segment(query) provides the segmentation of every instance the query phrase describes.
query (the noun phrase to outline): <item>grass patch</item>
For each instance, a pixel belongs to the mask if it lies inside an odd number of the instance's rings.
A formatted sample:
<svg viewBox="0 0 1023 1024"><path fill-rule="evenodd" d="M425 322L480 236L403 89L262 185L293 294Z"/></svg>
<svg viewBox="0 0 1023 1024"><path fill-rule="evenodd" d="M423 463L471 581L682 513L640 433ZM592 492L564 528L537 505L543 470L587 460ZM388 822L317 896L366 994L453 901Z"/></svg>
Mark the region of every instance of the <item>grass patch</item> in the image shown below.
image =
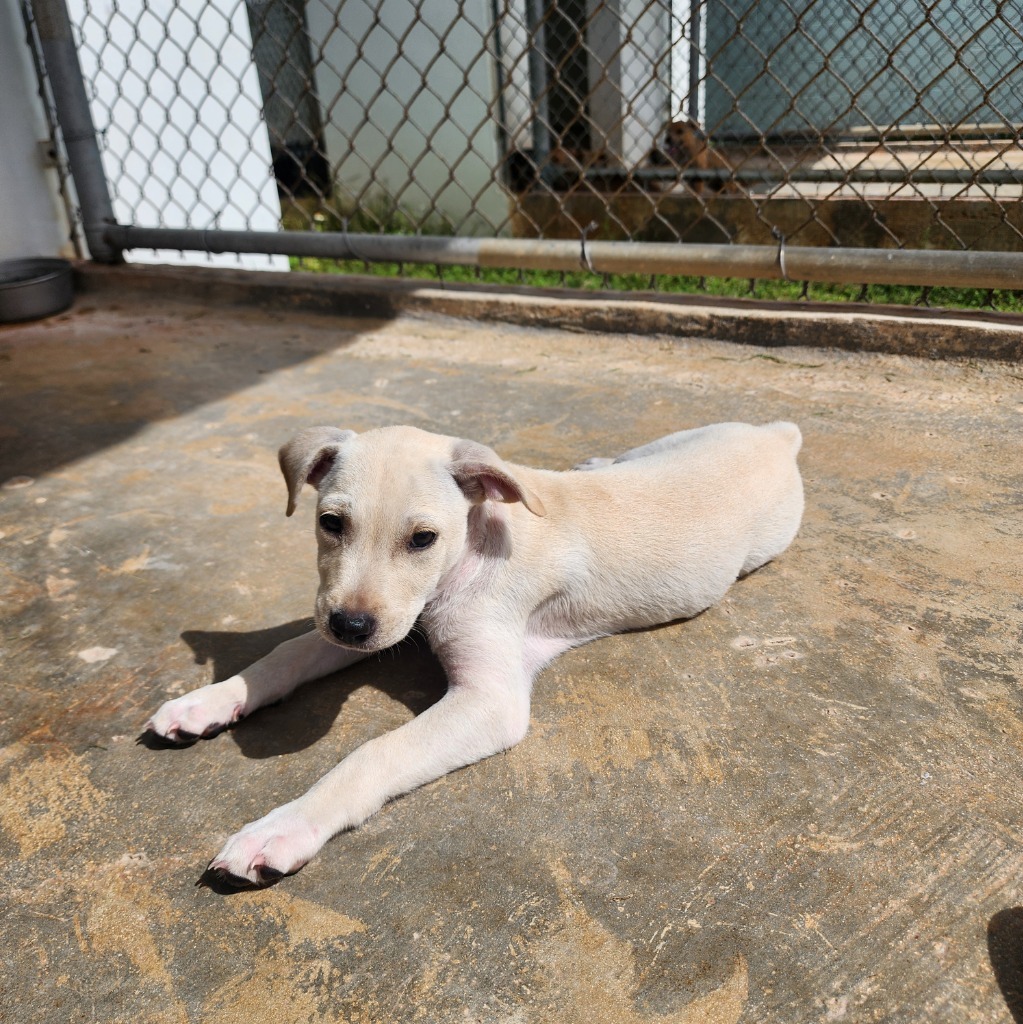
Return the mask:
<svg viewBox="0 0 1023 1024"><path fill-rule="evenodd" d="M571 288L587 291L606 290L625 293L650 292L795 302L843 303L862 302L873 304L1023 313L1023 290L1005 290L887 285L834 284L763 279L754 280L730 278L627 274L602 275L585 272L527 271L422 264L312 258L290 258L290 269L329 274L361 274L422 280L493 285L513 285L537 288ZM451 236L455 226L439 216L418 214L382 192L357 203L354 199L293 200L283 211L284 230L343 231L352 233Z"/></svg>
<svg viewBox="0 0 1023 1024"><path fill-rule="evenodd" d="M1023 313L1023 291L886 285L845 285L766 280L658 275L603 275L584 272L527 271L420 264L310 258L290 258L292 270L332 274L355 274L446 282L523 286L537 288L572 288L585 291L608 290L626 293L649 292L796 302L803 301L829 303L863 302L880 305L894 305Z"/></svg>

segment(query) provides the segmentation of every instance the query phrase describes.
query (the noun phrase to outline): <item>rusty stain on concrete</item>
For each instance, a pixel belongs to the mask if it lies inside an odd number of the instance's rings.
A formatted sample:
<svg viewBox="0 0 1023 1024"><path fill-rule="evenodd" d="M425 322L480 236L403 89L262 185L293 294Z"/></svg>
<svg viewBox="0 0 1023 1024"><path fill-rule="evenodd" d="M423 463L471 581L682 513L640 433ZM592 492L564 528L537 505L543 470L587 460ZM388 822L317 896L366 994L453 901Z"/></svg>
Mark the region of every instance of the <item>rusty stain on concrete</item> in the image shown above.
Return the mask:
<svg viewBox="0 0 1023 1024"><path fill-rule="evenodd" d="M30 746L17 743L6 751L5 760L13 761L8 777L0 787L0 822L17 843L21 858L32 857L65 839L73 823L86 831L104 823L108 795L93 785L83 759L55 743L48 743L40 755L32 756Z"/></svg>
<svg viewBox="0 0 1023 1024"><path fill-rule="evenodd" d="M271 900L265 899L265 894L239 894L239 917L250 919L250 927L270 925L279 935L264 952L254 967L238 975L207 997L203 1004L201 1019L219 1024L243 1024L279 1020L285 1006L288 1020L301 1024L329 1019L325 1001L318 991L326 978L337 974L337 969L326 955L317 956L316 951L337 947L340 941L367 930L363 922L306 900L275 892Z"/></svg>
<svg viewBox="0 0 1023 1024"><path fill-rule="evenodd" d="M125 864L123 857L113 870L99 872L106 884L94 890L89 901L80 912L83 920L79 930L83 951L101 961L111 957L122 957L130 961L141 982L152 986L158 1006L147 1008L144 1019L155 1022L187 1022L189 1018L185 1005L176 997L174 980L153 933L154 929L164 932L171 923L161 901L141 887L131 884L115 869Z"/></svg>
<svg viewBox="0 0 1023 1024"><path fill-rule="evenodd" d="M572 892L571 875L561 863L550 866L559 891L561 923L541 943L543 987L557 1018L567 1024L586 1024L595 1020L612 1020L621 1024L737 1024L747 1004L749 992L749 971L746 957L738 953L728 966L726 976L709 992L674 1011L645 1013L636 1009L637 967L633 948L589 914ZM648 945L655 941L653 960L664 947L664 941L677 924L670 921L654 933ZM680 923L684 929L692 925Z"/></svg>
<svg viewBox="0 0 1023 1024"><path fill-rule="evenodd" d="M608 685L605 665L601 674L575 670L564 686L552 694L554 706L559 709L557 732L549 736L543 748L551 754L551 771L555 776L565 769L565 755L589 772L610 776L625 772L635 772L641 763L652 762L661 771L678 772L713 783L720 783L723 778L718 754L714 749L707 723L697 708L682 706L667 720L663 702L642 696L631 701L627 724L616 720L616 713L621 707L621 693ZM663 664L669 680L676 680L680 693L685 689L684 673L662 653ZM684 756L676 755L675 745L663 742L668 735L681 740Z"/></svg>

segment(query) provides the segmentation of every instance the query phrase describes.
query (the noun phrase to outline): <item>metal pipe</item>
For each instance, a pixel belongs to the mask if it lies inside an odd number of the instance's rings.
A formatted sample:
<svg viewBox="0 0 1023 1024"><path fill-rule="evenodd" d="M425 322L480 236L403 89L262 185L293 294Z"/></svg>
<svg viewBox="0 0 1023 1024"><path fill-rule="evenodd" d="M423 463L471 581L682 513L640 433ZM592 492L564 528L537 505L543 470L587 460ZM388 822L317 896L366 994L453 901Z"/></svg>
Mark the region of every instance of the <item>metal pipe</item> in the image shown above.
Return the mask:
<svg viewBox="0 0 1023 1024"><path fill-rule="evenodd" d="M377 235L324 232L261 232L147 228L113 225L105 230L106 243L117 250L143 248L267 254L307 257L554 271L590 271L600 274L623 273L801 280L834 283L859 283L1023 289L1023 253L928 250L865 249L829 249L791 246L727 245L579 240L481 239L428 236Z"/></svg>
<svg viewBox="0 0 1023 1024"><path fill-rule="evenodd" d="M196 251L208 253L244 253L377 262L431 263L449 265L478 265L479 239L442 236L415 236L296 231L264 232L237 230L155 228L115 225L106 229L108 243L123 249L163 249Z"/></svg>
<svg viewBox="0 0 1023 1024"><path fill-rule="evenodd" d="M495 76L495 97L497 120L495 133L503 175L507 176L507 159L511 148L508 130L507 103L505 94L506 84L503 47L501 39L500 0L490 0L491 32L489 36L492 40L493 67Z"/></svg>
<svg viewBox="0 0 1023 1024"><path fill-rule="evenodd" d="M123 259L120 250L104 237L105 228L115 223L115 219L94 125L92 118L65 0L30 0L63 141L82 214L84 235L92 258L98 262L117 263Z"/></svg>
<svg viewBox="0 0 1023 1024"><path fill-rule="evenodd" d="M549 85L545 14L543 0L525 0L525 11L528 40L528 71L530 86L530 97L533 109L532 128L532 159L539 171L542 181L550 177L551 133L549 106Z"/></svg>
<svg viewBox="0 0 1023 1024"><path fill-rule="evenodd" d="M869 143L882 144L893 141L921 142L933 145L953 140L973 140L987 142L998 140L1019 141L1021 131L1009 121L998 123L959 124L953 125L925 124L917 125L849 127L839 130L816 133L801 129L762 132L720 129L713 132L713 141L720 144L761 145L851 144L860 145Z"/></svg>
<svg viewBox="0 0 1023 1024"><path fill-rule="evenodd" d="M689 39L689 78L685 114L693 123L700 124L700 92L703 78L702 57L700 46L701 35L702 7L705 0L690 0Z"/></svg>
<svg viewBox="0 0 1023 1024"><path fill-rule="evenodd" d="M637 168L631 172L636 180L735 181L776 184L793 183L843 183L946 184L985 184L1000 185L1023 184L1023 169L999 169L978 171L967 168L801 168L797 166L789 169L737 169L733 171L714 169ZM598 178L607 176L607 170L586 171L586 177Z"/></svg>

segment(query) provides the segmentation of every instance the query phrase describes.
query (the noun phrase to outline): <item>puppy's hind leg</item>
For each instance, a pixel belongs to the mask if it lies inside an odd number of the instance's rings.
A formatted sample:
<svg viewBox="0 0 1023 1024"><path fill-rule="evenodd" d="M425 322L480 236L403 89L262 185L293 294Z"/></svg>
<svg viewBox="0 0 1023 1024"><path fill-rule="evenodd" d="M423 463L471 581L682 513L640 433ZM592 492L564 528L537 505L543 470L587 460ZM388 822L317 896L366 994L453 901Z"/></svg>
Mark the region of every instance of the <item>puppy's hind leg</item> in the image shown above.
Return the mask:
<svg viewBox="0 0 1023 1024"><path fill-rule="evenodd" d="M710 428L703 427L675 432L638 447L626 451L613 460L615 464L639 459L667 451L680 449L704 437Z"/></svg>
<svg viewBox="0 0 1023 1024"><path fill-rule="evenodd" d="M629 450L613 458L590 458L572 468L576 470L593 470L654 455L666 451L680 448L696 440L704 434L707 428L696 428L696 429L680 431L663 437Z"/></svg>
<svg viewBox="0 0 1023 1024"><path fill-rule="evenodd" d="M597 457L592 457L574 466L572 470L579 471L585 471L603 468L613 464L615 460L611 458Z"/></svg>

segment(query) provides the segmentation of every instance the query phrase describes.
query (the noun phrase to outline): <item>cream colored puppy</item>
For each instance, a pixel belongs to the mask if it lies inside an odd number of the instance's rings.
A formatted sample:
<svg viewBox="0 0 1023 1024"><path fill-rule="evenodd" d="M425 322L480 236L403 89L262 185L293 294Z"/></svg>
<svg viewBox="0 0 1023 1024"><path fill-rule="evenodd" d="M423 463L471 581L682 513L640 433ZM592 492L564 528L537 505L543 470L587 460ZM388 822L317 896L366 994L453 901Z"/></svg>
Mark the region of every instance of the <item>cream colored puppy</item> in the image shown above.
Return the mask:
<svg viewBox="0 0 1023 1024"><path fill-rule="evenodd" d="M733 581L783 552L797 532L804 507L796 459L802 438L795 424L781 422L759 427L729 423L680 432L611 460L589 460L572 473L538 470L506 463L485 446L400 425L356 434L326 426L304 431L281 449L280 462L289 490L287 513L292 515L304 484L316 486L320 585L315 608L316 630L283 644L243 673L163 704L146 726L156 734L180 743L213 734L309 680L331 673L402 640L418 619L448 677L444 698L407 724L356 749L303 795L245 827L227 842L209 868L231 884L264 884L300 868L337 832L357 825L397 795L520 742L528 729L532 680L559 653L600 636L693 616L721 599Z"/></svg>

